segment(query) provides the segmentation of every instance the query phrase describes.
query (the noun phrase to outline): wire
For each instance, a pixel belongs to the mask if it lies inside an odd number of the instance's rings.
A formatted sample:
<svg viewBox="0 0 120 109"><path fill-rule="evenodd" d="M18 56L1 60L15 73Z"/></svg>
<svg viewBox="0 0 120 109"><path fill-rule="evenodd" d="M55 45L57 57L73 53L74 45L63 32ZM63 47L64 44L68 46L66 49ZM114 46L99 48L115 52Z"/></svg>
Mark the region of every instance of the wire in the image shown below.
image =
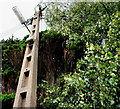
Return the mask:
<svg viewBox="0 0 120 109"><path fill-rule="evenodd" d="M25 23L24 24L25 26L29 32L30 33L31 33L29 29Z"/></svg>

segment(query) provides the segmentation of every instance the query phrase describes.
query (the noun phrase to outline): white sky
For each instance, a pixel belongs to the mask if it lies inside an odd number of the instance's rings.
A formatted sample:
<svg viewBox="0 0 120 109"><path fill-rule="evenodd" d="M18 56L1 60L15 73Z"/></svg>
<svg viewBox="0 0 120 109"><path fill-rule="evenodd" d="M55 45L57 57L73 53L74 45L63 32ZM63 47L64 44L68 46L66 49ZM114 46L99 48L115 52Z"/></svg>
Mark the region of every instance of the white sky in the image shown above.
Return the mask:
<svg viewBox="0 0 120 109"><path fill-rule="evenodd" d="M33 14L34 16L34 8L40 1L47 2L66 2L75 1L73 0L0 0L0 40L4 38L5 39L7 39L13 35L15 38L22 39L25 35L29 34L29 33L25 27L21 29L20 29L22 26L17 17L14 13L12 9L13 6L17 6L26 20L32 16ZM42 31L46 29L47 27L44 20L40 21L40 32L42 29ZM30 30L30 25L29 28ZM42 21L42 25L41 23Z"/></svg>
<svg viewBox="0 0 120 109"><path fill-rule="evenodd" d="M21 24L17 17L14 13L12 9L13 6L17 6L21 12L25 19L25 20L29 18L33 15L34 15L34 7L41 1L39 0L0 0L0 40L4 38L5 39L6 39L12 36L12 33L14 37L20 39L22 39L25 35L29 34L29 33L25 27L21 29L20 28L24 25L21 25ZM46 25L44 20L42 20L42 27L40 27L40 31L43 30L45 30L47 26ZM29 28L30 30L30 25Z"/></svg>
<svg viewBox="0 0 120 109"><path fill-rule="evenodd" d="M17 17L14 13L12 9L15 6L17 6L25 19L26 20L32 16L33 14L34 16L34 8L40 1L45 2L67 2L70 0L0 0L0 40L4 38L5 39L7 39L13 35L15 38L22 39L25 35L29 34L28 30L24 27L25 28L20 28L24 25L21 25L21 24ZM46 24L44 20L41 20L40 23L40 32L42 29L42 31L46 29L47 28ZM29 28L30 30L30 25Z"/></svg>

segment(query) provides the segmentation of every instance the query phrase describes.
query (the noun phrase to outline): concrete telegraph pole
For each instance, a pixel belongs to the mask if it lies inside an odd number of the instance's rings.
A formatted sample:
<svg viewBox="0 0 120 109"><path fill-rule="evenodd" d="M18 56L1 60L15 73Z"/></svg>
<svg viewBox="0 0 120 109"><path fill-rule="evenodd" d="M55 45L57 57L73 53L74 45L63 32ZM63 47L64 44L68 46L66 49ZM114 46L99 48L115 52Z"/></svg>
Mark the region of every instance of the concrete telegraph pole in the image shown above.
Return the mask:
<svg viewBox="0 0 120 109"><path fill-rule="evenodd" d="M14 102L13 109L14 109L22 107L34 108L36 107L37 93L37 77L38 61L38 55L39 39L39 21L41 12L40 10L36 12L35 11L35 15L32 20L32 25L31 29L30 34L26 41L27 43L26 50L25 52L23 61L20 75L17 88L16 94ZM16 11L18 18L19 18L20 22L24 24L25 21L24 18L20 17L21 15L19 11L14 10L15 8L12 10Z"/></svg>

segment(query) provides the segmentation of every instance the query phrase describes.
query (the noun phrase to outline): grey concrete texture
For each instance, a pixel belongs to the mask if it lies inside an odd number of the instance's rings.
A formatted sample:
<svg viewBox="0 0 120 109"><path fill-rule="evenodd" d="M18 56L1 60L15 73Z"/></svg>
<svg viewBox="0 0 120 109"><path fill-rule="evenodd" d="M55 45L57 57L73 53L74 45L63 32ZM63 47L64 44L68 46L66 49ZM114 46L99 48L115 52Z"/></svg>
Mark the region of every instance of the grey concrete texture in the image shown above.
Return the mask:
<svg viewBox="0 0 120 109"><path fill-rule="evenodd" d="M32 42L30 37L27 41L28 44L27 44L25 52L23 61L20 75L18 84L15 98L14 102L13 109L20 109L18 108L22 109L27 108L29 109L34 108L32 109L36 108L37 92L37 75L38 59L38 53L39 37L39 12L37 15L37 20L36 18L34 19L33 20L32 24L31 33L29 37L33 36L33 40Z"/></svg>

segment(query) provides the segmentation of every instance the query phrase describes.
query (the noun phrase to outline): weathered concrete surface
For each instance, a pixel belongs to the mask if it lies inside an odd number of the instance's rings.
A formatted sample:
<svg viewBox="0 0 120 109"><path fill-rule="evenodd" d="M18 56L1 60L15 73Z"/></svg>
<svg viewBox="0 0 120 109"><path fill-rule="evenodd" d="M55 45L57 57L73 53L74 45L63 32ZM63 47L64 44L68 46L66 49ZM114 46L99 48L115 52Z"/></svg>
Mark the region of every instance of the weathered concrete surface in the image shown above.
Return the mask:
<svg viewBox="0 0 120 109"><path fill-rule="evenodd" d="M37 13L37 18L34 18L32 24L31 33L29 37L33 36L33 38L32 42L30 37L27 41L28 44L27 44L25 53L22 66L20 75L17 89L15 98L13 108L14 109L22 107L26 107L31 108L29 107L35 108L36 106L37 94L36 96L37 90L37 74L38 58L38 53L39 37L39 13ZM29 40L30 38L30 42Z"/></svg>

